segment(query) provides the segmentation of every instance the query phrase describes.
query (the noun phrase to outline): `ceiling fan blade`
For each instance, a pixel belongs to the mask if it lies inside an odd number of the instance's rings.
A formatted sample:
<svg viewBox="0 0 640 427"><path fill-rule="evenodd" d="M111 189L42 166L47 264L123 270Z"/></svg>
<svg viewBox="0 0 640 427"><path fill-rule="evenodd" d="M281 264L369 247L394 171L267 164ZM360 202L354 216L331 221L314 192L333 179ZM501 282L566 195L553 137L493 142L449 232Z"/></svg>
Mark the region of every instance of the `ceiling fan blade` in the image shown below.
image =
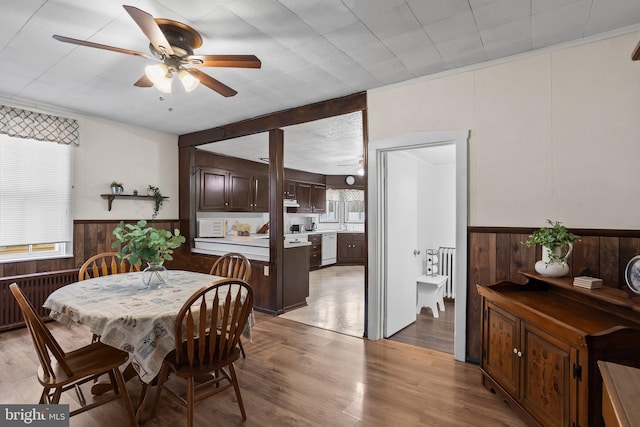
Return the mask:
<svg viewBox="0 0 640 427"><path fill-rule="evenodd" d="M141 87L151 87L154 85L152 81L145 75L144 75L134 83L134 86Z"/></svg>
<svg viewBox="0 0 640 427"><path fill-rule="evenodd" d="M57 35L53 35L52 37L57 40L62 42L95 48L106 50L138 56L146 58L151 58L151 56L144 53L127 49L115 47L107 45L86 41L63 36Z"/></svg>
<svg viewBox="0 0 640 427"><path fill-rule="evenodd" d="M125 9L138 25L154 47L161 52L165 52L169 55L173 55L174 51L160 28L153 17L153 16L146 12L133 6L123 5Z"/></svg>
<svg viewBox="0 0 640 427"><path fill-rule="evenodd" d="M236 91L217 80L205 73L199 70L190 68L189 71L204 85L226 97L230 97L236 95L238 91Z"/></svg>
<svg viewBox="0 0 640 427"><path fill-rule="evenodd" d="M223 67L246 68L261 68L261 62L255 55L191 55L185 58L185 60L192 65L206 67Z"/></svg>

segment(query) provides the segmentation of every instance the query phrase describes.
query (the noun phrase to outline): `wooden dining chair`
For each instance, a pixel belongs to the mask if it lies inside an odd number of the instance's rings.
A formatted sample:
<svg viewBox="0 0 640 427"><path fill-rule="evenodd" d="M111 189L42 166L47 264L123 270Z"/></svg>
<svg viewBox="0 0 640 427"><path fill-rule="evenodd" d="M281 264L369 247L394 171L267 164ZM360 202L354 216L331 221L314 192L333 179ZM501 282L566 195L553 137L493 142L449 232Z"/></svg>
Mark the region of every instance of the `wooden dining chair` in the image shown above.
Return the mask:
<svg viewBox="0 0 640 427"><path fill-rule="evenodd" d="M136 416L125 385L125 381L119 367L128 362L129 354L125 351L104 344L98 341L69 352L63 350L30 303L15 282L8 286L20 307L33 342L40 364L37 375L39 383L44 387L38 404L59 404L62 393L75 388L81 407L70 411L69 416L73 416L117 399L121 400L128 415L131 426L137 426ZM93 380L106 373L109 377L114 394L103 398L87 404L82 392L80 385Z"/></svg>
<svg viewBox="0 0 640 427"><path fill-rule="evenodd" d="M140 266L136 264L130 264L126 258L121 259L116 256L116 252L103 252L95 255L86 260L80 268L78 276L78 281L81 281L93 278L115 274L140 271ZM94 333L92 337L92 342L98 341L100 337Z"/></svg>
<svg viewBox="0 0 640 427"><path fill-rule="evenodd" d="M121 259L116 256L116 252L103 252L95 255L85 261L79 270L78 281L82 281L92 278L116 274L131 272L140 272L140 266L136 264L130 264L126 258Z"/></svg>
<svg viewBox="0 0 640 427"><path fill-rule="evenodd" d="M250 282L251 272L251 263L243 254L231 252L221 256L216 260L211 269L209 274L223 277L240 279L248 283ZM240 339L239 346L242 357L246 358L245 350Z"/></svg>
<svg viewBox="0 0 640 427"><path fill-rule="evenodd" d="M240 279L246 282L249 282L251 275L251 263L243 254L231 252L221 256L216 260L211 269L209 274L223 277Z"/></svg>
<svg viewBox="0 0 640 427"><path fill-rule="evenodd" d="M158 382L151 411L152 418L155 414L162 392L165 391L187 409L187 426L192 427L194 419L194 404L223 391L230 387L234 388L242 419L247 420L234 363L240 356L238 342L248 320L253 304L253 291L249 284L239 279L222 279L195 292L183 305L178 314L175 324L175 342L176 348L165 357L158 378ZM178 392L165 384L170 375L187 380L187 392ZM208 381L200 380L208 376Z"/></svg>

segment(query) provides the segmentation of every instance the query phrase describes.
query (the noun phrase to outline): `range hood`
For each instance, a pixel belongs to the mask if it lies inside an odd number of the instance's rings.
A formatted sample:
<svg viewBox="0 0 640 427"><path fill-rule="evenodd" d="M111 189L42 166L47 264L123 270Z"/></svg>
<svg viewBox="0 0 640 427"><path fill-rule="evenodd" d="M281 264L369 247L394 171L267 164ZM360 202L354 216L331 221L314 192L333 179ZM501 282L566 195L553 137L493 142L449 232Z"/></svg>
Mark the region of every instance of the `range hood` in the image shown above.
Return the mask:
<svg viewBox="0 0 640 427"><path fill-rule="evenodd" d="M297 201L296 199L289 199L285 198L284 201L284 206L285 208L290 207L298 207L300 206Z"/></svg>

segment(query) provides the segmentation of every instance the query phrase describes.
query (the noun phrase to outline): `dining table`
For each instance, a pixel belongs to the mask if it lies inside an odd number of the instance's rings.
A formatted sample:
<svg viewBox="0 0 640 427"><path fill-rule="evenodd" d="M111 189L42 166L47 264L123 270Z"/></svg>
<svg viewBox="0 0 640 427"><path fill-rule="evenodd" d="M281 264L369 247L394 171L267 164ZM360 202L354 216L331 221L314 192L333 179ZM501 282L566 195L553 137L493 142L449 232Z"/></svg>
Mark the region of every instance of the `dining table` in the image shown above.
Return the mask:
<svg viewBox="0 0 640 427"><path fill-rule="evenodd" d="M58 289L49 295L42 306L51 310L50 317L67 325L74 323L86 326L93 333L99 336L102 343L130 352L130 363L143 383L150 384L158 374L165 356L175 348L174 324L180 309L188 298L199 289L212 283L225 278L208 274L179 270L168 270L167 284L159 288L149 288L143 284L141 271L103 276L72 283ZM251 330L254 320L252 315L242 335L251 341Z"/></svg>

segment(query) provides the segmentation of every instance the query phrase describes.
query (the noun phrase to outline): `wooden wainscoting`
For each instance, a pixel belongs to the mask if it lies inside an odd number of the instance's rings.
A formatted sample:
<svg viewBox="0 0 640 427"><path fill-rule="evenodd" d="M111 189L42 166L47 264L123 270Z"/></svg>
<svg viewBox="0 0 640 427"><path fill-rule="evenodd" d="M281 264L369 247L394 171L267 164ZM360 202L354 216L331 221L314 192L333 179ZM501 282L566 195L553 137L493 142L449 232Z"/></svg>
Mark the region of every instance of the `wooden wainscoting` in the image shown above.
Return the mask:
<svg viewBox="0 0 640 427"><path fill-rule="evenodd" d="M528 248L522 244L536 228L468 227L468 251L467 350L467 360L479 364L481 357L481 302L476 290L476 284L486 284L504 280L508 280L518 283L526 282L520 271L535 273L534 266L535 262L541 259L541 247ZM570 276L587 275L602 278L605 286L621 288L625 287L624 271L629 260L634 256L640 254L640 230L573 229L569 230L580 237L580 241L574 244L574 249L568 261L570 269Z"/></svg>
<svg viewBox="0 0 640 427"><path fill-rule="evenodd" d="M62 258L45 260L25 261L10 263L0 263L0 277L24 275L73 269L80 268L84 261L95 254L112 250L111 246L114 241L113 231L119 224L121 220L75 220L74 225L74 256L70 258ZM169 229L179 228L178 220L156 220L148 223L156 228ZM134 223L138 220L123 220L127 223ZM171 267L170 263L166 264Z"/></svg>

